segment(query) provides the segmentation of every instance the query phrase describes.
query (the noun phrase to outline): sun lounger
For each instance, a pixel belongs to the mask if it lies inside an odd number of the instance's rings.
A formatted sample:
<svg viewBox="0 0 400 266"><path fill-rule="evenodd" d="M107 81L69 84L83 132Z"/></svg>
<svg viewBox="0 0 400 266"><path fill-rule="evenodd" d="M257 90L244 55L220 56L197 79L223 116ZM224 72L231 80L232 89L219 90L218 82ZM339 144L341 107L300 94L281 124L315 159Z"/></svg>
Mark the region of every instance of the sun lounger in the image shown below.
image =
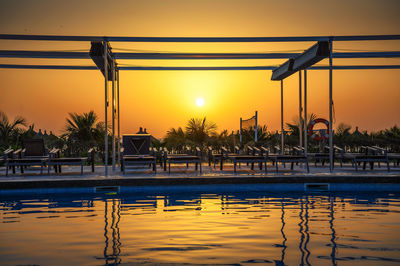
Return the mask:
<svg viewBox="0 0 400 266"><path fill-rule="evenodd" d="M12 156L7 158L6 163L6 177L10 168L12 168L15 174L15 167L20 167L21 173L24 173L24 168L30 166L40 166L40 174L43 174L43 167L45 167L48 160L49 156L45 147L43 139L22 139L22 150L15 151Z"/></svg>
<svg viewBox="0 0 400 266"><path fill-rule="evenodd" d="M278 172L278 163L291 163L291 170L293 170L294 164L295 163L305 163L307 172L309 173L309 161L307 156L303 155L271 155L270 154L269 159L275 163L276 168L276 172Z"/></svg>
<svg viewBox="0 0 400 266"><path fill-rule="evenodd" d="M221 151L217 152L212 149L212 147L208 147L208 163L211 168L211 162L212 162L215 169L216 164L221 161L222 157L222 153Z"/></svg>
<svg viewBox="0 0 400 266"><path fill-rule="evenodd" d="M220 169L222 172L223 168L224 161L232 161L233 163L233 159L237 156L241 155L242 154L240 148L237 146L234 147L234 151L235 152L231 153L224 147L221 148L222 156L221 160L220 161ZM239 164L239 169L240 167L240 162Z"/></svg>
<svg viewBox="0 0 400 266"><path fill-rule="evenodd" d="M251 164L251 170L254 170L254 163L259 163L259 167L261 171L262 170L262 166L264 163L265 173L267 173L267 167L268 153L262 153L261 150L255 147L248 147L251 149L248 149L250 154L240 155L241 154L229 157L233 161L234 167L234 173L236 173L236 166L238 163L242 163Z"/></svg>
<svg viewBox="0 0 400 266"><path fill-rule="evenodd" d="M168 163L168 171L170 175L171 169L171 164L186 164L188 168L190 163L194 163L195 164L195 168L196 172L200 167L200 173L202 173L201 155L201 151L200 148L196 147L195 155L189 154L188 148L186 154L169 154L167 149L165 147L164 152L164 171L166 171L166 167Z"/></svg>
<svg viewBox="0 0 400 266"><path fill-rule="evenodd" d="M48 158L48 151L45 147L43 139L23 139L22 142L22 158Z"/></svg>
<svg viewBox="0 0 400 266"><path fill-rule="evenodd" d="M6 176L8 176L8 171L11 166L13 168L19 166L21 167L21 173L23 173L23 167L26 166L40 166L40 172L41 176L43 173L43 169L46 165L48 158L42 157L38 157L36 158L20 158L16 159L12 158L11 159L7 159L6 164Z"/></svg>
<svg viewBox="0 0 400 266"><path fill-rule="evenodd" d="M150 134L133 134L131 135L123 135L123 146L120 151L121 165L121 170L125 175L127 168L132 167L130 166L137 168L137 166L147 166L152 167L152 169L156 174L157 168L156 162L157 157L151 154L153 154L150 148Z"/></svg>
<svg viewBox="0 0 400 266"><path fill-rule="evenodd" d="M371 147L374 148L376 150L376 154L387 155L389 160L389 161L393 162L393 167L398 166L400 165L400 154L396 153L389 153L386 149L376 146Z"/></svg>
<svg viewBox="0 0 400 266"><path fill-rule="evenodd" d="M353 154L350 154L346 155L347 158L352 160L355 167L356 171L358 171L358 166L360 163L364 163L363 166L364 171L366 168L366 163L370 163L370 168L372 171L374 167L374 163L378 163L382 162L387 164L387 169L389 173L390 171L390 166L389 159L387 155L375 155Z"/></svg>
<svg viewBox="0 0 400 266"><path fill-rule="evenodd" d="M54 166L55 172L61 173L62 172L62 168L60 167L67 165L77 165L81 166L81 176L83 173L83 167L86 162L90 163L91 165L91 171L94 172L94 150L92 147L88 152L88 156L86 157L60 157L60 151L57 149L53 149L50 153L49 158L47 162L48 169L48 173L50 173L50 170L51 166Z"/></svg>

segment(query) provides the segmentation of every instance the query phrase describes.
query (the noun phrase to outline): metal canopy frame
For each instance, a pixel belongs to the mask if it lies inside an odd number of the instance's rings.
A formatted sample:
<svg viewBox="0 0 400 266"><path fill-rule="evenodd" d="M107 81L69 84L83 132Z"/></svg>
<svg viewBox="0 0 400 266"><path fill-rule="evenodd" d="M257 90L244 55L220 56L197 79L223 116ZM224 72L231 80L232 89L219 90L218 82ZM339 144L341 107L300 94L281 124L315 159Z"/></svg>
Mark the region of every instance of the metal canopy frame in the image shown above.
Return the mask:
<svg viewBox="0 0 400 266"><path fill-rule="evenodd" d="M304 140L305 150L307 154L307 134L306 130L307 114L307 70L329 70L329 110L330 130L329 134L330 158L330 170L333 170L332 101L333 92L332 87L332 70L347 70L388 69L400 69L400 65L351 65L333 66L333 58L400 58L400 51L364 52L332 52L333 41L381 41L400 40L400 35L364 35L342 36L306 36L284 37L135 37L101 36L72 36L50 35L30 35L0 34L0 40L43 41L105 42L104 54L107 54L106 48L110 42L178 42L182 43L193 42L209 43L246 42L311 42L328 41L330 47L329 66L312 66L303 70L304 76L304 116L305 120L304 131ZM120 67L116 66L115 59L166 60L182 60L243 59L294 59L302 54L296 53L112 53L112 60L111 67L112 79L108 78L108 68L107 56L104 56L105 98L105 172L108 176L108 127L107 123L108 99L108 80L112 80L112 149L112 169L115 170L115 117L117 113L117 123L118 139L120 139L119 70L140 70L173 71L189 70L198 71L235 70L276 70L278 66L231 66L209 67L173 67L151 66L126 66ZM0 58L41 58L64 59L90 59L89 52L65 52L43 51L0 50ZM97 66L57 65L0 64L0 69L43 69L66 70L98 70ZM281 79L281 123L282 131L281 138L282 152L284 147L283 124L283 79ZM301 120L302 109L301 92L301 70L299 70L299 114ZM118 151L121 145L118 140Z"/></svg>

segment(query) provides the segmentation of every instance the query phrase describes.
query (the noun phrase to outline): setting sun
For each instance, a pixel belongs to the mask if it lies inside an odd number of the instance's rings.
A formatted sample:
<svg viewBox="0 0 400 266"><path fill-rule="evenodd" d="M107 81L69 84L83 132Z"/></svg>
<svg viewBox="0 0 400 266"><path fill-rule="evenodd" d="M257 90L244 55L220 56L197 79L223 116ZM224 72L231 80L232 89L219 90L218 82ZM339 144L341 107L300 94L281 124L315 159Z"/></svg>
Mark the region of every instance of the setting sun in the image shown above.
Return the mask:
<svg viewBox="0 0 400 266"><path fill-rule="evenodd" d="M202 107L205 103L204 98L200 98L202 97L196 99L196 105L200 107Z"/></svg>

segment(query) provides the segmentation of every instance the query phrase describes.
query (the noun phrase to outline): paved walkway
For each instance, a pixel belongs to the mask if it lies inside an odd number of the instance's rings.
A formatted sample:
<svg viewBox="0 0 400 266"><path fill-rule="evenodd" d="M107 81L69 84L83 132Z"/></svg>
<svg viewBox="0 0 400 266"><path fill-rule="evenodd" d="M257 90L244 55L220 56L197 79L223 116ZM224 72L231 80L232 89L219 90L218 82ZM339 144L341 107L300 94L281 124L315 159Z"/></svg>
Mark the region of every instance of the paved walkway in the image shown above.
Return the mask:
<svg viewBox="0 0 400 266"><path fill-rule="evenodd" d="M234 174L232 165L228 164L224 165L224 170L220 171L218 167L214 168L204 163L202 166L202 175L192 167L187 168L181 165L174 165L171 170L171 175L158 166L156 175L149 169L130 169L125 176L118 168L113 172L110 166L108 177L104 173L104 166L96 166L93 174L89 166L85 166L83 175L80 175L80 167L63 167L63 174L55 174L53 168L49 176L46 170L41 176L38 169L30 168L26 169L24 175L17 170L16 174L9 173L9 176L5 176L5 167L0 167L0 189L17 188L58 187L64 187L112 185L154 185L199 184L268 183L304 183L308 182L349 183L400 183L400 167L392 167L390 173L383 165L372 170L368 169L356 171L350 164L341 168L337 166L331 174L329 170L329 166L310 166L310 173L307 173L303 167L295 166L292 171L288 163L285 168L280 165L277 173L274 166L268 165L268 173L255 167L255 170L251 170L249 166L244 165Z"/></svg>

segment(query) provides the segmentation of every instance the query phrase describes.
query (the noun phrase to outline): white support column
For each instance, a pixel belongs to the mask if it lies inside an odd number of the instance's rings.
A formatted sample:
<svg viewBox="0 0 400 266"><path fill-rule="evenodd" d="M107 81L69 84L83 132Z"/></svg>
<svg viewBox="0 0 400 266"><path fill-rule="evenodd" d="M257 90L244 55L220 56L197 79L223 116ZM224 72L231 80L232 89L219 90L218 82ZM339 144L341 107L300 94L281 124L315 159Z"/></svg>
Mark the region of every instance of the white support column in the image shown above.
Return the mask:
<svg viewBox="0 0 400 266"><path fill-rule="evenodd" d="M302 130L302 95L302 74L300 69L299 71L299 146L302 147L303 147Z"/></svg>
<svg viewBox="0 0 400 266"><path fill-rule="evenodd" d="M115 161L116 157L115 150L116 146L115 148L115 65L113 60L112 65L112 171L115 172Z"/></svg>
<svg viewBox="0 0 400 266"><path fill-rule="evenodd" d="M240 118L240 147L242 144L242 118Z"/></svg>
<svg viewBox="0 0 400 266"><path fill-rule="evenodd" d="M281 80L281 153L283 156L284 152L284 121L283 123L284 118L283 113L283 80Z"/></svg>
<svg viewBox="0 0 400 266"><path fill-rule="evenodd" d="M108 104L108 62L107 57L108 53L107 48L108 50L108 45L107 41L104 41L104 66L105 86L105 176L109 175L108 174L108 124L107 120Z"/></svg>
<svg viewBox="0 0 400 266"><path fill-rule="evenodd" d="M329 148L330 168L330 172L332 172L334 167L334 159L333 154L334 156L333 143L333 86L332 82L333 62L332 58L333 50L332 52L333 45L332 38L329 42L330 53L329 60Z"/></svg>
<svg viewBox="0 0 400 266"><path fill-rule="evenodd" d="M307 155L307 149L308 141L307 137L308 133L307 120L307 71L305 68L304 73L304 147L306 157Z"/></svg>
<svg viewBox="0 0 400 266"><path fill-rule="evenodd" d="M119 85L119 70L117 69L117 104L117 117L118 135L118 143L117 148L118 164L120 164L120 152L121 146L120 148L121 143L120 134L120 102Z"/></svg>
<svg viewBox="0 0 400 266"><path fill-rule="evenodd" d="M258 125L257 127L258 123L258 111L255 111L255 142L257 142L258 138L258 134L257 129L258 131Z"/></svg>

